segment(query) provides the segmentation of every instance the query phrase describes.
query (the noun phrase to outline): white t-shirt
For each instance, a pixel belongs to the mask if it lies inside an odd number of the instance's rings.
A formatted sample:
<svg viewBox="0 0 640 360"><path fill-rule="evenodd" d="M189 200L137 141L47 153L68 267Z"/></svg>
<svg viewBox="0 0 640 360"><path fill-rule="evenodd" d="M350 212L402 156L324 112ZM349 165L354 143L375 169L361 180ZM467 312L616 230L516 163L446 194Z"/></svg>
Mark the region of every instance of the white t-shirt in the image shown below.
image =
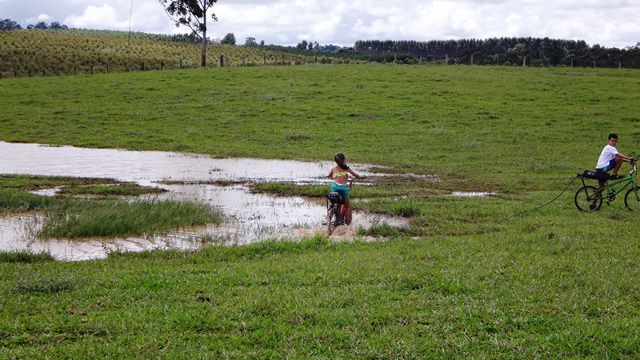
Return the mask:
<svg viewBox="0 0 640 360"><path fill-rule="evenodd" d="M611 160L615 159L615 155L619 153L618 152L616 148L612 146L607 144L603 149L597 163L596 169L600 169L605 167L609 164Z"/></svg>

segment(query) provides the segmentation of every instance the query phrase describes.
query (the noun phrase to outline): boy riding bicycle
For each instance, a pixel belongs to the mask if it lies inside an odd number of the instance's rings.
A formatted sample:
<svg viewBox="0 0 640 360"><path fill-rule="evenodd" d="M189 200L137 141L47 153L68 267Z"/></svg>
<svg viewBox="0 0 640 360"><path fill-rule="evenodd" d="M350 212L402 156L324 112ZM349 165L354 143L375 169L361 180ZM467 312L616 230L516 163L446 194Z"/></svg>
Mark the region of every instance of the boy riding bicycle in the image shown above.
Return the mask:
<svg viewBox="0 0 640 360"><path fill-rule="evenodd" d="M616 147L618 139L617 134L611 133L608 137L608 144L603 149L596 165L596 171L607 176L609 171L613 170L613 175L610 176L610 179L618 179L624 177L624 176L617 174L623 162L627 162L631 163L637 159L630 157L628 157L617 151ZM605 182L604 180L598 180L600 188L603 187Z"/></svg>

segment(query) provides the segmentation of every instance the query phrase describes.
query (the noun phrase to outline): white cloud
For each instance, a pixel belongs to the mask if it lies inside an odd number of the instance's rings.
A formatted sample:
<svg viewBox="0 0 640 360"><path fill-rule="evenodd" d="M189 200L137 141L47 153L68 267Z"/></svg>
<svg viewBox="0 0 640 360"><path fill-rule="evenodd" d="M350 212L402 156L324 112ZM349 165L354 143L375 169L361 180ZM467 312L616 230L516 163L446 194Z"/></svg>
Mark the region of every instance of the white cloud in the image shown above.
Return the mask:
<svg viewBox="0 0 640 360"><path fill-rule="evenodd" d="M506 36L523 36L582 39L591 44L622 47L638 43L640 31L640 0L384 0L338 0L331 2L321 2L314 0L221 0L213 8L220 21L216 23L210 22L209 36L220 38L232 31L240 44L249 36L269 43L294 44L303 39L327 43L350 45L359 39L427 40L456 38L482 38ZM131 0L0 0L0 13L25 25L36 21L26 22L22 19L36 20L41 15L48 15L47 22L60 21L70 26L127 30ZM157 0L133 0L132 28L136 31L171 33L185 33L188 29L175 27Z"/></svg>
<svg viewBox="0 0 640 360"><path fill-rule="evenodd" d="M90 5L86 7L81 15L72 15L66 18L64 22L71 27L84 28L111 29L121 29L119 30L127 29L129 23L128 18L121 18L112 6L108 4L105 4L100 6Z"/></svg>
<svg viewBox="0 0 640 360"><path fill-rule="evenodd" d="M41 14L34 18L29 18L25 21L30 24L34 24L38 22L46 22L50 20L52 18L48 15L43 13Z"/></svg>

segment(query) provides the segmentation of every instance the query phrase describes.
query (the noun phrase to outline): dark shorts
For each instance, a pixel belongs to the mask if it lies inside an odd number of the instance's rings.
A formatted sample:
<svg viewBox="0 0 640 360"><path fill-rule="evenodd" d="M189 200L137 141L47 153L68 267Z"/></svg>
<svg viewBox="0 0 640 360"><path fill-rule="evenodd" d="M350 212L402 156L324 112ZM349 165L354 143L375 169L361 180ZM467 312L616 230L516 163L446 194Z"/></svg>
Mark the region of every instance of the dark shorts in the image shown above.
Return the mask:
<svg viewBox="0 0 640 360"><path fill-rule="evenodd" d="M596 171L606 173L608 172L615 167L615 165L616 161L614 157L614 159L610 160L609 164L606 166L602 168L596 169Z"/></svg>

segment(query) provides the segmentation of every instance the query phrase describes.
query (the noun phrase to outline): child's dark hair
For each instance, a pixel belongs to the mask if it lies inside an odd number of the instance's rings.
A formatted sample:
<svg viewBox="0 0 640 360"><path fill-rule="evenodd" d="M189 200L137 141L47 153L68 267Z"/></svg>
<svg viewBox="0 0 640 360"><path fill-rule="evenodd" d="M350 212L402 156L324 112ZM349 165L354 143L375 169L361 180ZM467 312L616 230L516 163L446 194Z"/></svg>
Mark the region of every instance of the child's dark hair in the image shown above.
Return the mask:
<svg viewBox="0 0 640 360"><path fill-rule="evenodd" d="M340 152L335 154L334 159L337 164L340 168L344 170L348 170L349 168L349 166L345 163L346 159L345 155L342 153Z"/></svg>
<svg viewBox="0 0 640 360"><path fill-rule="evenodd" d="M613 133L610 133L608 136L608 140L611 140L612 138L617 139L618 139L618 138L617 134Z"/></svg>

